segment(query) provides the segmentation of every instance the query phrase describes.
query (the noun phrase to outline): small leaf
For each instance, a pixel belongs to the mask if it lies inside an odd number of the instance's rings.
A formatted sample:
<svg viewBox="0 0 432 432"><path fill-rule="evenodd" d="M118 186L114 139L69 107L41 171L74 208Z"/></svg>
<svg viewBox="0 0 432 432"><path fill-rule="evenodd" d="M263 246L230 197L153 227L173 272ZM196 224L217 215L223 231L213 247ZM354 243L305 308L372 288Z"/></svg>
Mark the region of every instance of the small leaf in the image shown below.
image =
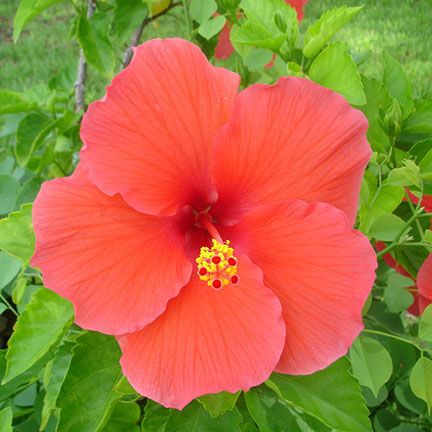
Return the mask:
<svg viewBox="0 0 432 432"><path fill-rule="evenodd" d="M370 432L371 428L368 416L368 412L357 381L350 373L350 364L347 358L342 358L325 369L311 375L301 376L294 376L278 374L273 374L266 384L271 388L283 399L289 404L317 418L329 427L339 430L354 432Z"/></svg>
<svg viewBox="0 0 432 432"><path fill-rule="evenodd" d="M391 171L390 172L387 179L387 184L395 186L403 186L420 185L420 169L416 166L415 170L405 166L405 167L396 168Z"/></svg>
<svg viewBox="0 0 432 432"><path fill-rule="evenodd" d="M117 35L121 41L125 40L132 32L136 30L143 20L147 15L148 11L146 6L142 0L116 0L116 6L114 10L114 18L113 22Z"/></svg>
<svg viewBox="0 0 432 432"><path fill-rule="evenodd" d="M393 366L391 357L387 350L378 342L372 338L360 336L355 341L350 350L350 356L352 364L354 376L358 379L359 383L371 389L375 397L377 397L381 387L389 380L392 374Z"/></svg>
<svg viewBox="0 0 432 432"><path fill-rule="evenodd" d="M405 223L402 219L395 215L391 214L384 214L376 218L372 224L369 230L369 237L374 238L378 240L385 241L390 241L394 240L396 236L405 225Z"/></svg>
<svg viewBox="0 0 432 432"><path fill-rule="evenodd" d="M14 18L14 26L13 36L15 44L24 27L33 19L50 6L63 2L65 0L21 0L18 9Z"/></svg>
<svg viewBox="0 0 432 432"><path fill-rule="evenodd" d="M57 399L71 362L72 354L72 348L74 344L67 342L60 346L55 356L47 365L45 369L43 381L45 392L41 416L41 422L40 429L44 430L52 413L57 410Z"/></svg>
<svg viewBox="0 0 432 432"><path fill-rule="evenodd" d="M119 360L121 354L117 342L113 337L94 332L85 333L77 338L77 342L69 369L57 400L57 405L60 409L58 430L64 432L94 432L104 425L110 413L111 405L120 398L122 394L115 392L115 386L122 376Z"/></svg>
<svg viewBox="0 0 432 432"><path fill-rule="evenodd" d="M181 411L173 411L170 416L166 426L166 432L218 432L223 431L240 432L240 427L241 417L237 409L234 409L223 414L213 419L200 403L194 401Z"/></svg>
<svg viewBox="0 0 432 432"><path fill-rule="evenodd" d="M16 199L20 188L20 183L11 175L0 175L0 215L4 215L8 213L13 210Z"/></svg>
<svg viewBox="0 0 432 432"><path fill-rule="evenodd" d="M210 394L202 396L197 400L204 406L207 411L209 411L212 417L216 417L234 408L235 405L240 394L240 391L233 393L235 394L224 391L217 394Z"/></svg>
<svg viewBox="0 0 432 432"><path fill-rule="evenodd" d="M25 309L22 315L20 315L15 325L15 330L8 343L9 348L6 355L7 363L5 375L3 379L3 383L8 382L20 374L28 369L48 352L52 346L56 343L64 332L67 325L72 323L73 317L73 306L66 300L49 290L42 288L34 293L29 303Z"/></svg>
<svg viewBox="0 0 432 432"><path fill-rule="evenodd" d="M360 75L354 62L347 50L344 44L339 41L329 46L316 57L311 66L309 71L309 75L312 80L343 95L351 104L358 105L362 105L366 103L366 99L363 88Z"/></svg>
<svg viewBox="0 0 432 432"><path fill-rule="evenodd" d="M216 17L202 23L198 29L199 34L208 40L210 39L221 31L224 26L226 22L226 18L224 16L220 15Z"/></svg>
<svg viewBox="0 0 432 432"><path fill-rule="evenodd" d="M107 35L108 33L107 17L103 13L99 13L88 19L83 16L80 17L77 30L77 37L80 45L83 50L86 60L90 66L94 68L103 75L110 79L113 72L115 59L114 55L114 51L110 41Z"/></svg>
<svg viewBox="0 0 432 432"><path fill-rule="evenodd" d="M0 114L4 114L21 112L28 111L36 106L35 103L27 99L24 95L8 90L4 89L0 89Z"/></svg>
<svg viewBox="0 0 432 432"><path fill-rule="evenodd" d="M384 301L391 312L399 313L405 310L412 305L414 301L414 297L407 289L396 286L388 285L384 291ZM411 286L414 285L412 281Z"/></svg>
<svg viewBox="0 0 432 432"><path fill-rule="evenodd" d="M428 305L423 312L419 322L418 337L426 341L431 342L432 342L432 305Z"/></svg>
<svg viewBox="0 0 432 432"><path fill-rule="evenodd" d="M384 51L383 57L384 65L384 70L383 81L391 96L397 100L401 106L405 118L412 111L413 105L412 88L411 83L402 67L391 55Z"/></svg>
<svg viewBox="0 0 432 432"><path fill-rule="evenodd" d="M209 20L212 16L217 10L217 4L215 0L191 0L189 8L192 18L200 24L202 24Z"/></svg>
<svg viewBox="0 0 432 432"><path fill-rule="evenodd" d="M12 408L8 407L6 407L0 411L0 431L5 432L13 432L12 425L12 421L13 417Z"/></svg>
<svg viewBox="0 0 432 432"><path fill-rule="evenodd" d="M428 134L432 133L432 101L417 101L415 104L415 109L406 120L403 125L403 133L424 134Z"/></svg>
<svg viewBox="0 0 432 432"><path fill-rule="evenodd" d="M36 149L41 145L43 141L55 126L55 122L54 122L46 116L38 113L30 113L20 121L16 134L16 139L15 154L18 162L21 166L25 166Z"/></svg>
<svg viewBox="0 0 432 432"><path fill-rule="evenodd" d="M0 251L0 290L2 289L12 281L21 269L22 266L19 260L16 259L5 252Z"/></svg>
<svg viewBox="0 0 432 432"><path fill-rule="evenodd" d="M417 397L423 400L427 403L428 411L429 415L431 413L432 403L432 361L425 357L421 357L417 362L411 372L410 379L410 385L413 392Z"/></svg>
<svg viewBox="0 0 432 432"><path fill-rule="evenodd" d="M142 432L166 432L166 425L171 415L172 410L166 408L159 404L148 399L144 409L145 414L141 427Z"/></svg>
<svg viewBox="0 0 432 432"><path fill-rule="evenodd" d="M325 12L314 24L307 29L305 36L303 52L306 57L311 58L315 57L333 36L345 26L355 15L359 13L363 6L357 7L351 7L343 6Z"/></svg>
<svg viewBox="0 0 432 432"><path fill-rule="evenodd" d="M33 253L35 239L32 224L32 204L24 204L19 211L10 213L7 218L0 219L0 248L5 250L10 254L26 262L30 259Z"/></svg>

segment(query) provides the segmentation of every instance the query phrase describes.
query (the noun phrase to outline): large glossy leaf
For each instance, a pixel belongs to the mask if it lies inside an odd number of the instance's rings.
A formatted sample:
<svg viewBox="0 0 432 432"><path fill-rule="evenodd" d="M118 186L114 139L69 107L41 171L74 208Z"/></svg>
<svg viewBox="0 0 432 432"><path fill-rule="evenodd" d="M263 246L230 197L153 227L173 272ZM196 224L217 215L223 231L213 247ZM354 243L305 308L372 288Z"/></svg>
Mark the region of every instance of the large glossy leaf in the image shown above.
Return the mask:
<svg viewBox="0 0 432 432"><path fill-rule="evenodd" d="M47 353L50 349L59 339L73 319L73 308L70 303L53 292L44 288L42 288L34 293L29 303L26 307L22 315L20 315L16 324L14 333L8 343L9 348L6 355L7 363L6 372L2 382L7 382L14 378L29 368Z"/></svg>
<svg viewBox="0 0 432 432"><path fill-rule="evenodd" d="M353 372L360 384L370 388L376 398L380 389L390 378L392 374L393 366L392 360L390 355L384 347L377 341L371 338L360 336L354 343L350 350L350 357L352 364Z"/></svg>
<svg viewBox="0 0 432 432"><path fill-rule="evenodd" d="M119 360L120 356L120 349L114 337L92 332L84 334L77 339L77 344L68 371L57 400L57 405L60 409L60 414L58 428L58 432L95 432L104 425L110 413L111 405L120 398L121 394L114 389L122 376Z"/></svg>
<svg viewBox="0 0 432 432"><path fill-rule="evenodd" d="M24 204L20 211L10 213L8 217L0 220L0 248L5 250L10 254L24 261L28 261L31 257L33 253L35 239L32 224L32 204Z"/></svg>
<svg viewBox="0 0 432 432"><path fill-rule="evenodd" d="M15 43L16 42L21 32L26 25L33 19L50 6L63 2L65 0L21 0L17 11L14 20L14 30L13 35Z"/></svg>
<svg viewBox="0 0 432 432"><path fill-rule="evenodd" d="M271 388L283 399L289 404L315 417L328 426L341 431L358 432L371 431L368 413L360 388L355 378L350 374L350 363L346 358L342 358L325 369L308 376L293 376L278 374L273 374L267 384Z"/></svg>
<svg viewBox="0 0 432 432"><path fill-rule="evenodd" d="M417 362L411 372L410 381L410 385L413 392L417 397L425 401L427 405L429 414L431 413L432 403L432 361L425 357L421 357Z"/></svg>
<svg viewBox="0 0 432 432"><path fill-rule="evenodd" d="M308 28L305 35L304 46L303 51L306 57L311 58L315 57L332 37L346 25L362 8L362 6L358 7L351 7L344 6L327 11L323 14L318 21Z"/></svg>
<svg viewBox="0 0 432 432"><path fill-rule="evenodd" d="M173 411L170 416L165 428L165 432L218 432L223 431L240 432L240 425L241 417L238 410L234 409L223 414L213 419L203 406L199 403L194 401L181 411Z"/></svg>
<svg viewBox="0 0 432 432"><path fill-rule="evenodd" d="M338 42L329 46L316 57L311 66L309 71L309 75L312 80L341 94L352 104L357 105L362 105L366 103L366 100L360 75L354 62L343 43Z"/></svg>

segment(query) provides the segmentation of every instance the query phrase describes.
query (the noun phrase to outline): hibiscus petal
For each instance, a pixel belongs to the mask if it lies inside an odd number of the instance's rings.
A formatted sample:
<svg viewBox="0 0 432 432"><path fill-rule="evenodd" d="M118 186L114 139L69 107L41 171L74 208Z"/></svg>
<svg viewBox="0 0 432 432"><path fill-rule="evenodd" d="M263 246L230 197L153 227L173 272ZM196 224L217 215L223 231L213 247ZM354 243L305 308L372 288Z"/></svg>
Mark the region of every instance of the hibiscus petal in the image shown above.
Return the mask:
<svg viewBox="0 0 432 432"><path fill-rule="evenodd" d="M110 196L120 193L128 204L147 214L173 214L185 204L208 203L215 199L214 189L211 185L208 172L209 156L213 137L220 127L228 120L239 82L239 76L225 69L213 67L198 47L181 39L153 39L136 48L132 63L114 79L103 99L92 104L84 116L81 132L82 139L85 144L81 153L81 158L87 167L89 180Z"/></svg>
<svg viewBox="0 0 432 432"><path fill-rule="evenodd" d="M432 303L432 254L430 254L424 262L420 268L417 277L418 297L419 309L420 315L428 305Z"/></svg>
<svg viewBox="0 0 432 432"><path fill-rule="evenodd" d="M219 215L231 213L230 217L234 220L257 205L279 200L300 199L310 202L320 201L329 203L347 212L350 223L354 222L363 172L371 153L366 137L367 121L361 112L350 107L343 97L306 79L290 77L281 79L275 86L254 85L240 93L235 102L230 122L223 128L216 138L214 176L220 199L217 205Z"/></svg>
<svg viewBox="0 0 432 432"><path fill-rule="evenodd" d="M144 215L127 205L120 196L110 197L104 194L87 180L82 169L78 168L71 177L58 179L44 183L33 207L33 219L36 235L36 250L32 260L32 265L41 269L46 286L74 303L77 323L82 327L110 334L121 334L139 330L158 316L165 310L168 300L176 296L189 280L193 268L184 251L184 239L176 220L171 217L162 218Z"/></svg>
<svg viewBox="0 0 432 432"><path fill-rule="evenodd" d="M166 406L181 409L194 398L204 394L224 391L235 392L240 389L246 390L266 380L279 360L285 338L285 327L281 315L281 304L272 292L262 284L262 271L252 264L246 256L241 256L238 261L242 274L240 283L234 286L229 285L220 290L213 290L195 276L178 297L171 301L163 315L139 332L121 337L119 341L123 352L121 362L124 373L138 392Z"/></svg>
<svg viewBox="0 0 432 432"><path fill-rule="evenodd" d="M274 291L281 301L287 330L286 344L277 371L290 374L308 374L324 368L346 353L353 341L362 329L362 308L375 280L376 257L373 249L366 237L359 232L351 229L343 212L327 204L319 203L311 205L299 200L294 200L266 205L256 209L234 226L225 229L221 234L232 241L234 248L248 254L251 260L263 270L265 284Z"/></svg>

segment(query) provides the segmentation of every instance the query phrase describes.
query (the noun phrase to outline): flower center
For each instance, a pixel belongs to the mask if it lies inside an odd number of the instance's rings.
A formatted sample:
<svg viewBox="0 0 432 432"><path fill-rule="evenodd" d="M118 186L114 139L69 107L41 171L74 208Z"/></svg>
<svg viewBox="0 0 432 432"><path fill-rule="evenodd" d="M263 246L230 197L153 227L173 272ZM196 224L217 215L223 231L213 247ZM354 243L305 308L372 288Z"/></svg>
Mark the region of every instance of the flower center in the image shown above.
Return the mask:
<svg viewBox="0 0 432 432"><path fill-rule="evenodd" d="M239 283L240 279L237 273L237 260L234 255L234 249L230 245L229 239L222 243L217 240L213 239L211 248L207 247L201 247L199 256L196 261L198 267L197 274L201 280L207 282L208 286L219 290L230 283L234 285Z"/></svg>

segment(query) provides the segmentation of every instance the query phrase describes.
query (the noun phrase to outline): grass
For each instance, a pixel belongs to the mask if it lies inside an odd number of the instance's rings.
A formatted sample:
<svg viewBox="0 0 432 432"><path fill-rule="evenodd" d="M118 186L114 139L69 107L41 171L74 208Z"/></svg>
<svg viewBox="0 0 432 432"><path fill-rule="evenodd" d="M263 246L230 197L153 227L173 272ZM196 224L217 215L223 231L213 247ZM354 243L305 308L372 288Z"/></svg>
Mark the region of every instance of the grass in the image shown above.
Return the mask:
<svg viewBox="0 0 432 432"><path fill-rule="evenodd" d="M384 48L402 63L413 82L416 96L432 97L432 26L432 0L309 0L305 14L306 18L302 24L303 29L325 11L336 6L365 4L364 10L338 35L338 39L345 41L353 53L360 54L370 51L369 59L362 67L364 72L371 75L379 75L381 71L380 55ZM63 67L76 64L79 50L76 41L66 38L72 24L73 8L67 3L53 7L27 26L16 45L12 42L12 23L18 0L0 0L0 88L8 88L20 91L32 86L46 83L51 76ZM146 38L152 35L161 36L177 33L184 36L183 21L170 18L166 24L151 26L146 32Z"/></svg>

